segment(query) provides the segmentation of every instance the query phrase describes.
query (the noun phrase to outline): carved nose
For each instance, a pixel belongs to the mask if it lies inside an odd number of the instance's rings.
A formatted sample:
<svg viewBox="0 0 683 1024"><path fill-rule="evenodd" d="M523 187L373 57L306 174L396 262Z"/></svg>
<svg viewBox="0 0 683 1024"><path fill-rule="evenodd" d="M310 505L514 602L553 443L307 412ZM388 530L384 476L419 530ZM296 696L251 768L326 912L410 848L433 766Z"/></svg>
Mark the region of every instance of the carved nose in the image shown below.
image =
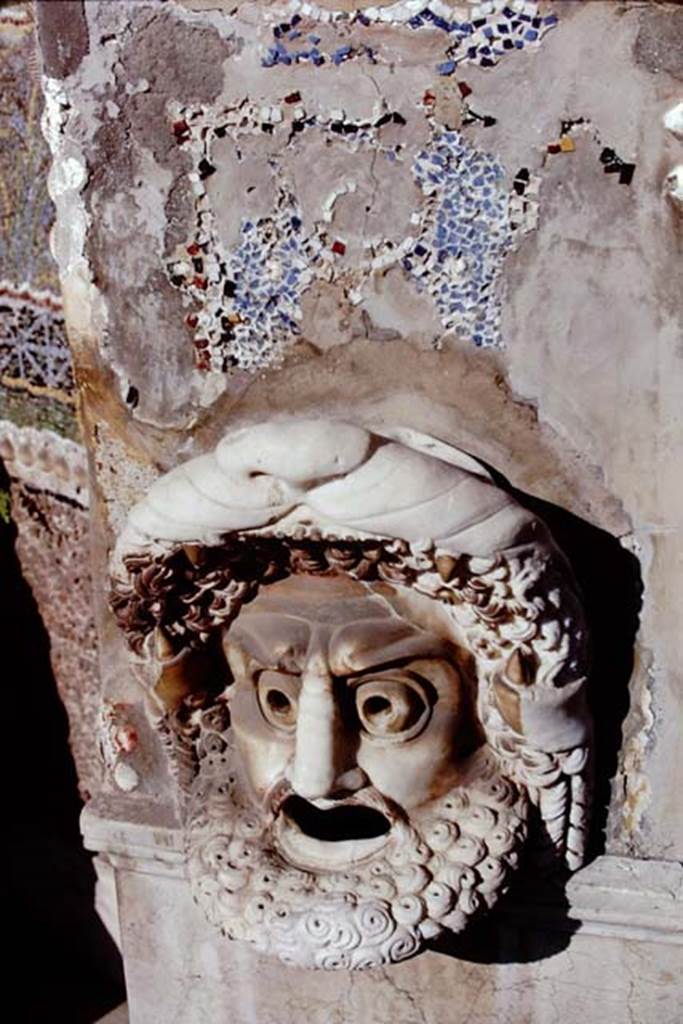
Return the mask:
<svg viewBox="0 0 683 1024"><path fill-rule="evenodd" d="M292 786L299 795L308 799L328 797L340 789L359 788L358 782L363 774L350 763L347 739L338 705L334 693L333 681L327 667L321 659L307 666L302 677L302 686L299 697L295 754L291 777Z"/></svg>

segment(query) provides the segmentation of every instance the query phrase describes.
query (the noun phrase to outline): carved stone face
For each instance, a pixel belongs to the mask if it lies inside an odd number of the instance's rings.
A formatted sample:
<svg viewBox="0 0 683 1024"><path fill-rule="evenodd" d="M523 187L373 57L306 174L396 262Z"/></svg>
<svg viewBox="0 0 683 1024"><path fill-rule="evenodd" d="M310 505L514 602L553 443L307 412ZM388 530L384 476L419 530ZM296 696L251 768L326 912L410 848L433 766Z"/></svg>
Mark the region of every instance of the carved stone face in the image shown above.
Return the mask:
<svg viewBox="0 0 683 1024"><path fill-rule="evenodd" d="M165 712L159 724L185 817L188 869L195 899L221 931L300 966L357 968L402 960L443 930L461 931L471 916L497 900L526 838L527 806L532 803L530 846L575 868L581 865L590 821L591 723L585 699L588 664L585 624L569 570L543 523L494 482L487 470L467 453L401 425L374 432L350 423L317 418L267 421L228 431L213 448L164 474L132 510L117 545L112 607L137 657L156 655L154 697ZM220 641L234 680L226 688Z"/></svg>
<svg viewBox="0 0 683 1024"><path fill-rule="evenodd" d="M295 577L266 589L243 612L225 638L225 649L237 685L230 706L235 742L257 801L267 801L286 790L292 794L282 807L275 840L284 856L303 867L324 868L363 858L386 843L389 824L378 811L360 814L364 793L374 790L408 812L449 790L457 779L458 766L472 749L475 730L469 697L448 643L396 615L387 601L352 580Z"/></svg>
<svg viewBox="0 0 683 1024"><path fill-rule="evenodd" d="M470 913L492 901L502 885L523 825L524 807L514 787L499 777L480 740L470 690L449 640L398 615L388 599L392 587L374 589L345 578L292 577L263 590L225 633L224 646L235 682L229 697L231 728L206 743L190 817L190 868L196 895L209 914L231 934L244 937L303 966L363 966L404 958L444 927L460 931Z"/></svg>

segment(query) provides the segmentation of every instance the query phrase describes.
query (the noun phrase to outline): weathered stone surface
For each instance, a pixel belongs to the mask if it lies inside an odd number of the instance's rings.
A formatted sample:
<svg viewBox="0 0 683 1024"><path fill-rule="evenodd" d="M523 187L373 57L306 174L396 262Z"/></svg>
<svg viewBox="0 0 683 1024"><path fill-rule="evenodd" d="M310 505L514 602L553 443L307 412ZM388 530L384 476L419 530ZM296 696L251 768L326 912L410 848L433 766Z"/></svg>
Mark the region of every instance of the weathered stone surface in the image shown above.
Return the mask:
<svg viewBox="0 0 683 1024"><path fill-rule="evenodd" d="M38 33L42 56L46 72L53 77L62 79L66 78L75 72L88 50L88 31L83 0L40 0L36 5Z"/></svg>
<svg viewBox="0 0 683 1024"><path fill-rule="evenodd" d="M560 24L490 67L468 56L451 68L453 37L437 26L399 24L389 4L352 23L329 17L328 5L309 9L299 38L290 7L173 0L165 4L90 2L85 8L91 46L70 78L47 77L47 130L56 160L50 183L59 214L54 236L88 446L93 454L93 514L104 693L118 729L136 729L136 746L112 755L107 789L136 821L178 821L174 791L137 666L132 667L103 600L110 550L130 508L164 471L212 449L225 431L282 414L329 416L369 425L405 424L471 453L501 475L553 529L582 587L596 657L589 689L597 727L599 828L612 854L680 860L683 842L680 789L680 575L681 313L677 275L681 222L666 179L680 160L680 142L661 120L677 100L675 5L553 3ZM478 1016L484 1024L524 974L502 968L474 970L490 999ZM554 992L541 1007L520 1002L519 1013L530 1020L552 1020ZM616 971L632 955L622 941L603 954ZM629 1000L606 992L601 975L598 990L620 1019ZM471 225L482 259L456 245ZM420 970L436 979L443 961L426 957ZM654 1021L654 1003L641 1004L631 1014ZM289 55L311 45L323 61ZM593 940L576 940L599 961Z"/></svg>
<svg viewBox="0 0 683 1024"><path fill-rule="evenodd" d="M673 3L665 3L662 10L652 5L640 12L640 25L634 48L635 60L654 73L663 71L679 77L683 77L683 11Z"/></svg>
<svg viewBox="0 0 683 1024"><path fill-rule="evenodd" d="M340 1024L393 1021L403 1024L441 1024L445 1019L460 1024L499 1024L502 1017L530 1024L595 1021L597 1006L605 1021L635 1020L644 1024L678 1024L680 997L679 975L683 958L679 932L668 945L664 930L681 916L680 867L662 872L655 865L612 858L595 877L578 878L570 896L569 921L554 920L548 908L527 903L511 910L456 958L448 947L428 952L404 964L354 974L302 971L257 954L245 943L222 943L190 900L187 888L176 867L178 858L166 836L156 855L165 864L154 873L129 870L130 862L119 860L122 918L128 922L122 935L132 1022L152 1020L164 1012L173 1013L179 1024L193 1024L198 1012L208 1021L221 1021L228 1011L236 1024L281 1023L284 1005L288 1020ZM142 834L128 840L140 851L146 841ZM181 950L176 939L179 933L191 938ZM655 920L665 927L658 933Z"/></svg>
<svg viewBox="0 0 683 1024"><path fill-rule="evenodd" d="M196 201L187 176L195 157L173 137L171 103L212 114L245 97L262 106L277 103L289 118L300 101L282 102L291 84L315 110L341 106L346 118L361 115L378 97L406 114L407 125L391 129L410 146L426 138L424 112L415 112L432 78L436 49L421 33L384 26L376 31L380 47L395 47L398 72L390 77L381 61L369 76L355 60L332 67L263 68L258 61L272 35L270 24L218 6L189 14L185 6L87 5L93 47L69 85L67 112L51 99L52 140L57 156L54 190L62 210L55 243L62 266L67 313L83 388L85 422L99 455L98 491L113 528L153 474L209 446L229 421L257 419L272 411L322 412L410 424L449 440L493 465L524 491L562 506L619 537L641 556L646 586L641 645L657 650L656 687L663 703L648 729L662 745L662 763L675 758L675 735L657 725L673 715L671 675L677 664L671 636L655 638L655 591L676 585L654 572L650 550L678 499L674 438L680 434L675 382L680 371L674 340L679 322L675 277L668 269L677 244L673 214L661 196L662 161L675 143L660 122L672 96L665 72L657 76L631 63L630 54L641 27L642 9L599 4L557 6L563 19L537 50L502 61L494 70L462 65L471 110L495 115L495 125L476 121L462 130L472 146L500 154L509 180L521 166L540 178L540 222L506 259L502 327L505 351L483 353L465 340L445 340L441 352L425 350L440 331L426 293L414 302L398 268L377 272L361 304L353 305L341 278L312 283L301 293L305 328L277 366L204 375L195 368L183 297L168 277L167 257L189 231ZM335 172L325 186L327 151L311 136L311 157L261 130L239 137L250 162L236 161L226 138L215 140L218 169L206 179L209 208L215 208L224 245L233 247L241 209L268 212L268 201L250 188L246 165L256 170L269 154L291 169L303 211L326 208ZM662 853L674 846L682 824L658 812L654 786L643 784L631 754L615 795L611 832L616 848ZM404 218L411 201L388 161L373 170L385 204L377 225ZM630 186L605 173L599 157L606 146L638 166ZM338 195L329 208L335 228L362 192ZM621 788L646 795L621 816L618 793ZM547 146L565 130L573 151L548 154ZM68 180L56 169L84 159L89 169ZM631 101L615 105L612 84L622 76ZM643 736L636 700L629 732ZM362 172L365 158L360 150L348 166ZM86 242L78 243L81 222L88 226ZM244 203L231 200L242 181ZM205 55L201 69L189 53ZM600 52L585 40L601 40Z"/></svg>

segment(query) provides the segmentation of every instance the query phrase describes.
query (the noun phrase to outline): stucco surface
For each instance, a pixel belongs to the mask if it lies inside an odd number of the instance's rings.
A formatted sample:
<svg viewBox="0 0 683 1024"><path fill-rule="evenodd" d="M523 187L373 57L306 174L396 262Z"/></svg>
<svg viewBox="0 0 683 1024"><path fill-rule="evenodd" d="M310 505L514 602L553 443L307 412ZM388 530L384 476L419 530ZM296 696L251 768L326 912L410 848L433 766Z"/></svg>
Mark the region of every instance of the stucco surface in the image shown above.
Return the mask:
<svg viewBox="0 0 683 1024"><path fill-rule="evenodd" d="M178 1024L223 1020L227 1012L236 1024L279 1024L283 1021L312 1021L318 1024L397 1021L401 1024L498 1024L503 1019L534 1024L571 1024L575 1021L636 1021L651 1024L677 1024L681 1013L678 979L683 961L683 947L580 934L563 936L540 929L531 932L513 925L498 927L480 959L457 959L440 952L427 952L407 963L359 973L301 971L258 956L242 943L221 944L193 905L181 880L123 871L119 890L121 913L127 923L122 939L126 964L130 1022L138 1024L164 1016ZM187 938L182 950L177 944L178 933Z"/></svg>

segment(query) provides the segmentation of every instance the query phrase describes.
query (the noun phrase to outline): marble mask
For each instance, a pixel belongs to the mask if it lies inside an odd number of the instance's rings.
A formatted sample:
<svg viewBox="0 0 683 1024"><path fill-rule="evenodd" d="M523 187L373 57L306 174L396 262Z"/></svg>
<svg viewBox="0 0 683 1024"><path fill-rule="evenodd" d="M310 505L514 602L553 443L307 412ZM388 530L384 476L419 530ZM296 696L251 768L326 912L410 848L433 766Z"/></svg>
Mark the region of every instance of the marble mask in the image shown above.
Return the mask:
<svg viewBox="0 0 683 1024"><path fill-rule="evenodd" d="M361 968L403 960L444 931L461 932L474 915L491 907L506 888L523 847L576 868L583 857L590 802L591 723L585 704L586 634L571 574L543 524L492 481L484 469L465 453L405 428L374 432L337 421L286 420L234 430L210 452L169 471L131 512L114 556L112 607L138 659L147 667L184 820L188 870L193 893L209 920L226 934L302 967Z"/></svg>

